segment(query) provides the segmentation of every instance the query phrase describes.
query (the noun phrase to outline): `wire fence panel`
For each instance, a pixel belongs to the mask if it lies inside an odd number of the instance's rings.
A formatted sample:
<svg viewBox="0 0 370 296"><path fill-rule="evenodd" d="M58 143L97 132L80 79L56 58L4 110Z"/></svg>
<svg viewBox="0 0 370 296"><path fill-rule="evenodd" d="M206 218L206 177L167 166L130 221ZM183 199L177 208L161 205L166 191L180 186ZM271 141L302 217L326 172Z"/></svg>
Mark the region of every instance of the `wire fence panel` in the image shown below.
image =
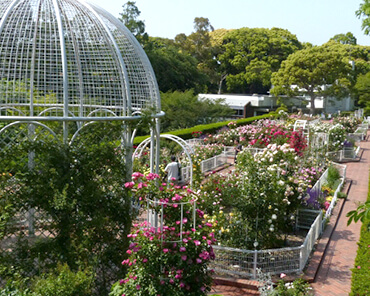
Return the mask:
<svg viewBox="0 0 370 296"><path fill-rule="evenodd" d="M317 240L322 232L322 211L315 211L316 215L306 236L304 243L298 247L263 250L249 250L213 245L216 258L209 267L213 269L220 275L237 275L246 278L256 278L257 269L260 269L264 273L276 274L301 272L305 266ZM314 211L307 211L311 215Z"/></svg>
<svg viewBox="0 0 370 296"><path fill-rule="evenodd" d="M321 210L303 209L299 209L296 221L296 228L299 229L310 229L313 223L317 217L322 211Z"/></svg>
<svg viewBox="0 0 370 296"><path fill-rule="evenodd" d="M320 211L319 215L317 217L311 227L302 246L301 247L301 254L300 259L301 257L300 266L300 271L302 271L306 264L312 251L317 240L321 234L323 230L322 216L323 216L322 212Z"/></svg>

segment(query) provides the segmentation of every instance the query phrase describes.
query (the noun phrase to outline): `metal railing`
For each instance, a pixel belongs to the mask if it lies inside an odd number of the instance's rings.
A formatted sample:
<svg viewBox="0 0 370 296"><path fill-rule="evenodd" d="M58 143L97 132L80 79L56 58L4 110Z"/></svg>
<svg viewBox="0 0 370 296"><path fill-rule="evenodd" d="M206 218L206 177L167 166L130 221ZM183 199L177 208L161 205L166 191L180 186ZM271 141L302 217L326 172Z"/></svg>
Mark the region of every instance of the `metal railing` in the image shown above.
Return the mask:
<svg viewBox="0 0 370 296"><path fill-rule="evenodd" d="M200 163L201 168L201 172L204 173L215 169L227 163L228 158L226 154L224 153L222 153L220 154L205 160L201 161L201 165Z"/></svg>
<svg viewBox="0 0 370 296"><path fill-rule="evenodd" d="M357 147L345 147L341 150L332 152L327 152L327 154L328 158L332 161L341 162L346 161L357 160L361 147L359 146Z"/></svg>
<svg viewBox="0 0 370 296"><path fill-rule="evenodd" d="M256 278L257 269L260 269L264 273L276 274L301 272L305 266L312 251L316 241L321 234L322 228L322 211L316 211L318 213L307 234L303 244L298 247L293 247L276 249L260 250L248 250L235 248L231 248L217 245L213 246L216 258L211 264L210 267L220 274L236 275L247 278Z"/></svg>
<svg viewBox="0 0 370 296"><path fill-rule="evenodd" d="M193 139L188 139L187 138L186 143L189 145L193 147L194 146L201 145L205 142L204 141L203 139L195 138Z"/></svg>

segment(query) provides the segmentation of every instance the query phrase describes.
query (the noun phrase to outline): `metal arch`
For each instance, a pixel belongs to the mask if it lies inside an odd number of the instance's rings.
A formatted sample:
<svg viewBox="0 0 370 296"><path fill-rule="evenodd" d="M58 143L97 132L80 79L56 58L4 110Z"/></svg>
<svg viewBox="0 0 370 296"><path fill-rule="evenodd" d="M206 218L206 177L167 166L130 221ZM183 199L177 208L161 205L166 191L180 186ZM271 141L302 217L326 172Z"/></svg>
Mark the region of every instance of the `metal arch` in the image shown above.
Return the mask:
<svg viewBox="0 0 370 296"><path fill-rule="evenodd" d="M112 117L117 117L117 115L112 111L111 110L102 108L103 109L96 109L91 112L87 115L88 118L92 116L89 115L93 115L93 114L98 112L99 111L105 111L115 116Z"/></svg>
<svg viewBox="0 0 370 296"><path fill-rule="evenodd" d="M124 106L125 112L126 110L126 116L128 109L131 114L131 94L129 81L128 74L125 63L122 57L121 52L111 32L107 27L103 20L101 18L99 14L92 8L90 4L89 4L84 1L78 1L82 4L95 16L100 23L104 29L114 47L115 53L120 63L123 77L125 81L125 83L121 86L125 88L123 90L126 95L126 100L124 100L124 102L128 102L128 106Z"/></svg>
<svg viewBox="0 0 370 296"><path fill-rule="evenodd" d="M90 125L93 124L97 123L97 121L91 121L89 122L88 122L84 124L80 127L78 129L74 134L71 139L69 143L70 147L71 146L76 138L80 132L81 130Z"/></svg>
<svg viewBox="0 0 370 296"><path fill-rule="evenodd" d="M63 111L64 109L60 107L52 107L45 109L41 112L40 112L38 116L40 116L47 112L51 110L61 110ZM70 111L67 112L71 115L72 115L73 118L74 116L74 114Z"/></svg>
<svg viewBox="0 0 370 296"><path fill-rule="evenodd" d="M20 113L23 115L26 115L24 112L19 109L15 108L16 107L12 107L8 106L10 107L0 107L0 110L6 110L8 109L19 112Z"/></svg>
<svg viewBox="0 0 370 296"><path fill-rule="evenodd" d="M133 143L135 137L137 132L137 128L136 127L133 131L131 138L131 143ZM135 111L131 114L133 115L136 115L137 114L141 115L143 113L139 110Z"/></svg>
<svg viewBox="0 0 370 296"><path fill-rule="evenodd" d="M68 117L68 93L69 91L67 62L66 49L64 34L62 19L61 14L57 0L52 0L55 12L58 27L60 44L62 64L63 80L63 108L64 106L63 113L64 117ZM66 143L68 138L67 123L66 121L63 121L63 138L65 143Z"/></svg>
<svg viewBox="0 0 370 296"><path fill-rule="evenodd" d="M51 110L62 110L63 112L63 108L59 107L51 107L49 108L48 108L39 113L38 116L40 116L47 112ZM74 114L70 111L67 112L72 116L70 117L74 117ZM80 128L81 124L82 123L78 122L77 123L78 128Z"/></svg>
<svg viewBox="0 0 370 296"><path fill-rule="evenodd" d="M184 150L188 158L190 167L190 186L192 186L193 176L193 169L192 171L193 165L191 155L193 152L192 148L181 138L177 136L169 134L163 134L158 136L161 138L165 138L173 141L180 145ZM132 160L134 160L135 156L140 149L140 152L137 157L141 157L143 151L146 146L151 142L151 138L148 138L141 142L135 150L132 157Z"/></svg>
<svg viewBox="0 0 370 296"><path fill-rule="evenodd" d="M14 7L21 1L19 0L14 0L8 7L3 16L0 22L0 35L2 32L8 17L11 13L12 12Z"/></svg>
<svg viewBox="0 0 370 296"><path fill-rule="evenodd" d="M137 40L127 28L116 18L103 9L97 5L96 4L92 4L92 6L111 22L126 33L125 37L131 40L137 47L143 50L137 51L137 52L142 59L143 64L151 76L151 80L156 85L149 84L152 93L156 95L157 98L156 103L157 110L161 110L161 104L160 95L156 78L154 71L152 67L148 67L148 65L151 65L150 61L145 52L140 44Z"/></svg>
<svg viewBox="0 0 370 296"><path fill-rule="evenodd" d="M72 45L74 49L74 53L76 64L77 64L79 84L79 90L80 94L79 99L80 104L79 105L79 116L81 117L83 114L84 105L83 104L84 91L83 84L84 79L82 73L80 54L79 48L76 39L75 34L70 34L72 41ZM63 13L65 20L65 24L69 31L73 31L72 28L70 21L69 21L67 15L66 17L65 12L63 9Z"/></svg>
<svg viewBox="0 0 370 296"><path fill-rule="evenodd" d="M90 121L92 122L88 122L83 125L80 127L78 129L74 134L71 139L69 143L69 146L71 146L76 138L77 138L78 135L82 129L92 124L97 123L96 121Z"/></svg>
<svg viewBox="0 0 370 296"><path fill-rule="evenodd" d="M29 124L34 124L42 127L49 131L56 139L57 137L54 131L52 130L47 126L39 122L35 121L31 121L26 123ZM27 122L21 121L15 121L17 122L13 122L4 127L0 130L0 134L4 132L7 129L15 125L24 124Z"/></svg>

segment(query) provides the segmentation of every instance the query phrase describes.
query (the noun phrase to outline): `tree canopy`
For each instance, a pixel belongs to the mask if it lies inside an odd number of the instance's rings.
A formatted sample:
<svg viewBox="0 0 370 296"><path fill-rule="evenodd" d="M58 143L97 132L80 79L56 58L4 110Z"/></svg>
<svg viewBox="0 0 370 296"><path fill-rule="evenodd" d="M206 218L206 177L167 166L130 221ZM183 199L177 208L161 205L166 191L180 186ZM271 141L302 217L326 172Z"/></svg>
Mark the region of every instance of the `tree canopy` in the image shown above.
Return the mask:
<svg viewBox="0 0 370 296"><path fill-rule="evenodd" d="M281 67L277 72L272 75L272 81L273 87L270 93L277 95L297 96L302 95L310 97L311 107L311 113L315 113L315 98L334 94L341 95L350 90L352 71L348 49L345 45L339 44L335 42L329 43L320 46L316 46L298 51L290 55L286 60L282 62Z"/></svg>
<svg viewBox="0 0 370 296"><path fill-rule="evenodd" d="M228 74L226 81L227 91L231 93L267 93L271 84L270 79L272 73L278 70L282 61L286 59L289 55L302 48L302 46L295 36L286 30L277 28L270 29L258 28L242 28L237 30L233 30L229 32L223 37L222 52L217 56L224 73Z"/></svg>
<svg viewBox="0 0 370 296"><path fill-rule="evenodd" d="M350 32L345 33L347 34L338 34L331 38L330 40L333 40L342 44L348 44L355 45L357 44L357 40L355 36Z"/></svg>
<svg viewBox="0 0 370 296"><path fill-rule="evenodd" d="M370 115L370 72L365 73L367 74L363 74L358 77L355 87L357 93L359 98L359 104L363 107L365 107L365 113L366 115Z"/></svg>
<svg viewBox="0 0 370 296"><path fill-rule="evenodd" d="M198 60L192 56L187 52L180 49L176 46L172 40L161 38L154 38L150 37L146 43L144 48L154 70L160 91L164 92L177 90L182 91L193 89L197 92L205 91L205 85L208 77L198 70Z"/></svg>

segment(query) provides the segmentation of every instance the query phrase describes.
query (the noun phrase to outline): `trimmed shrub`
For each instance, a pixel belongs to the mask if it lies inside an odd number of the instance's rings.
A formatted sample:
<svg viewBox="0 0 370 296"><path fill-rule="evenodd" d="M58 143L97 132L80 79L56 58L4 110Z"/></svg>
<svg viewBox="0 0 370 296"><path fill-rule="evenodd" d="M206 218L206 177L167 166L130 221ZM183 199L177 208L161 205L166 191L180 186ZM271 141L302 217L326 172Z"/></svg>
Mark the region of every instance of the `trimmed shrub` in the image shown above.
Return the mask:
<svg viewBox="0 0 370 296"><path fill-rule="evenodd" d="M364 215L363 223L361 230L360 239L358 243L358 247L357 254L355 261L355 265L352 270L352 279L351 296L363 296L370 295L370 240L370 219ZM370 202L370 178L369 181L369 188L367 201Z"/></svg>
<svg viewBox="0 0 370 296"><path fill-rule="evenodd" d="M204 125L198 125L191 128L184 129L168 132L165 134L170 134L178 136L185 140L193 138L193 132L201 132L204 134L209 133L213 133L222 128L227 127L230 122L235 122L237 126L248 124L257 120L275 117L272 113L263 115L252 117L236 120L231 120L220 122ZM147 138L149 137L148 135L146 136L139 136L134 139L134 145L138 145Z"/></svg>

